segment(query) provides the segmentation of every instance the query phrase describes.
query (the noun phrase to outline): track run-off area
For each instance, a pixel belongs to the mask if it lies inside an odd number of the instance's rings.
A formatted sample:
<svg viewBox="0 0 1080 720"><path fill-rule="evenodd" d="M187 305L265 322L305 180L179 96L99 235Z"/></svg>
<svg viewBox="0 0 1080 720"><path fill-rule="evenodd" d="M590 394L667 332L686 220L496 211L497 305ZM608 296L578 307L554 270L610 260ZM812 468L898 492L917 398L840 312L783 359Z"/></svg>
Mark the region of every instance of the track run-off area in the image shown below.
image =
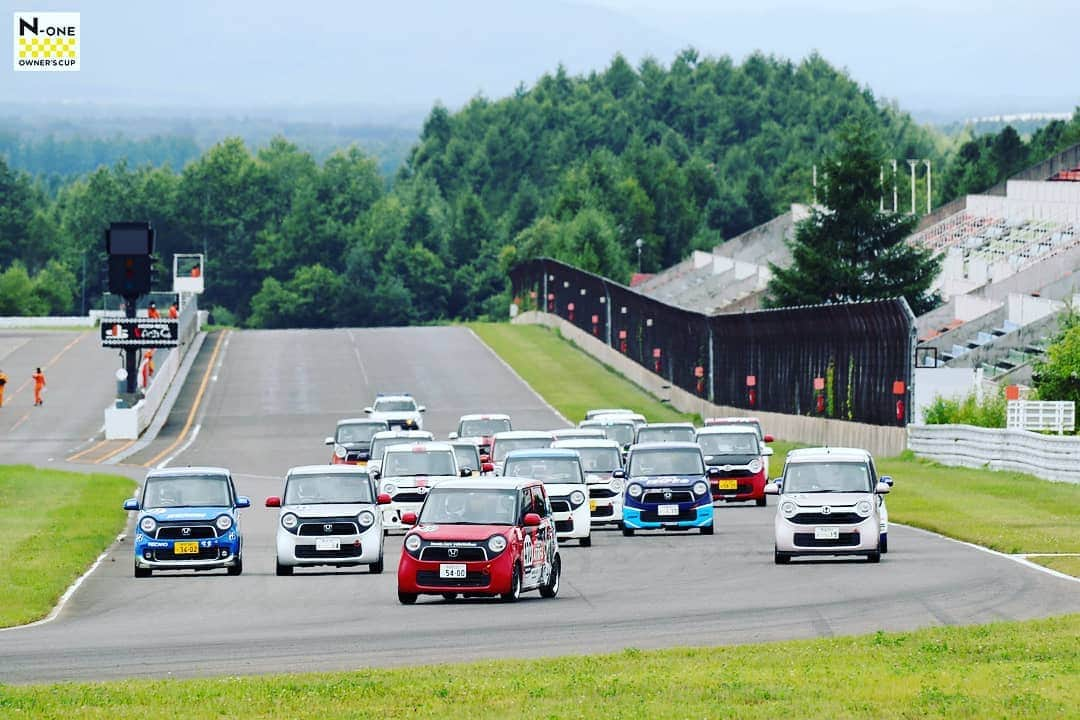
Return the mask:
<svg viewBox="0 0 1080 720"><path fill-rule="evenodd" d="M401 538L387 537L385 574L327 568L299 571L292 577L274 576L274 541L278 512L262 507L266 496L278 494L289 466L327 462L329 450L322 442L340 418L358 416L378 392L410 392L428 408L424 427L444 439L465 412L507 412L517 429L553 429L567 424L464 326L393 329L232 331L207 338L162 434L119 465L93 465L93 469L140 477L148 465L221 465L232 469L240 493L251 496L254 507L242 512L245 564L243 576L185 572L134 579L130 541L116 542L51 622L0 632L0 682L16 683L142 677L235 675L405 665L499 657L538 657L637 648L744 643L1034 618L1080 611L1078 585L973 547L903 527L890 528L890 550L878 566L855 560L800 561L786 567L772 564L774 507L733 506L718 507L715 536L675 533L623 537L616 531L597 531L591 548L563 546L563 587L555 602L527 594L519 604L425 598L412 608L398 605L395 573ZM3 412L3 462L75 467L61 461L82 450L99 427L116 358L85 333L29 333L7 341L6 370L21 356L54 360L46 405L12 428L31 406L22 395L8 396Z"/></svg>

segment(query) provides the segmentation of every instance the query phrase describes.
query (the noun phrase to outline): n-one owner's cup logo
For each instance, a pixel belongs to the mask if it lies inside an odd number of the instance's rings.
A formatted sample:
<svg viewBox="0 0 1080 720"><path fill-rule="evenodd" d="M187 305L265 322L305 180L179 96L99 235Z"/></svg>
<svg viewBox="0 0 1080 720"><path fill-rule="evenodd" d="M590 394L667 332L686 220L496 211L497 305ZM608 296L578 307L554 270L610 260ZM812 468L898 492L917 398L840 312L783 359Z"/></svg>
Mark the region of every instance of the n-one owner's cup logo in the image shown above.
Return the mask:
<svg viewBox="0 0 1080 720"><path fill-rule="evenodd" d="M80 67L81 44L80 39L80 12L15 12L13 17L14 23L14 70L19 71L78 71Z"/></svg>

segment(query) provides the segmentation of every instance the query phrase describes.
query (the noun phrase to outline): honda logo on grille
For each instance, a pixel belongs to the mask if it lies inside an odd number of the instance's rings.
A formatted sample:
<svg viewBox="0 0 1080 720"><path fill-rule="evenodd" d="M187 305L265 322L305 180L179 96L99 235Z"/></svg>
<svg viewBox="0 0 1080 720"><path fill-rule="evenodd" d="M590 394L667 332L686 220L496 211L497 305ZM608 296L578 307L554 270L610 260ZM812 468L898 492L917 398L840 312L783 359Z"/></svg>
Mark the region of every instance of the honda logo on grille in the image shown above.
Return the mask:
<svg viewBox="0 0 1080 720"><path fill-rule="evenodd" d="M673 496L671 491L669 490L665 490L663 494L664 499L666 500L670 500Z"/></svg>
<svg viewBox="0 0 1080 720"><path fill-rule="evenodd" d="M183 527L180 533L184 536L190 536L191 534L191 528L189 527Z"/></svg>
<svg viewBox="0 0 1080 720"><path fill-rule="evenodd" d="M323 528L324 533L332 533L333 529L333 525L331 524L325 524L324 523Z"/></svg>
<svg viewBox="0 0 1080 720"><path fill-rule="evenodd" d="M425 494L428 492L429 488L425 486L417 486L416 490L418 494Z"/></svg>
<svg viewBox="0 0 1080 720"><path fill-rule="evenodd" d="M831 514L832 510L830 506L824 506L820 508L821 514L826 515Z"/></svg>
<svg viewBox="0 0 1080 720"><path fill-rule="evenodd" d="M457 548L452 548L448 549L448 557L452 558L456 558L458 556L459 552Z"/></svg>

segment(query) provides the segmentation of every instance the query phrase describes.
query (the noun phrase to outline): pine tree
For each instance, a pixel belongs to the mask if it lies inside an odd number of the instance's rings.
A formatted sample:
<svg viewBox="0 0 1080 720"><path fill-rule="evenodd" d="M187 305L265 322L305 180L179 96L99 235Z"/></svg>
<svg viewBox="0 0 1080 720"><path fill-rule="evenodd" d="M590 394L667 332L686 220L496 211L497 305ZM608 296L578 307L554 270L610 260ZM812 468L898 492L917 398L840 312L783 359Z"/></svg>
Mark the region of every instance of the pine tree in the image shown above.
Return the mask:
<svg viewBox="0 0 1080 720"><path fill-rule="evenodd" d="M795 236L788 244L794 262L787 269L771 265L773 276L768 287L767 306L776 307L883 299L905 297L916 315L932 309L940 299L928 289L939 271L939 260L928 250L904 243L916 224L915 216L879 212L879 170L884 154L880 139L867 123L860 121L848 121L837 131L837 148L824 165L824 207L814 208L810 217L797 226Z"/></svg>

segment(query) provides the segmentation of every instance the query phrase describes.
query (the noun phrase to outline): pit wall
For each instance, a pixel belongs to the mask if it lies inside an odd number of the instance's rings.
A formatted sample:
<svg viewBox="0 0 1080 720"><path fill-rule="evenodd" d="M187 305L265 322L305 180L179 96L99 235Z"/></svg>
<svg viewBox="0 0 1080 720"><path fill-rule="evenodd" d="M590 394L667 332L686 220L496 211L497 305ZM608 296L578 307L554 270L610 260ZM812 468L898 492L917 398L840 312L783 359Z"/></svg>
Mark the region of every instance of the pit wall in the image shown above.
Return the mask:
<svg viewBox="0 0 1080 720"><path fill-rule="evenodd" d="M837 447L861 447L881 457L898 455L907 448L907 434L904 428L871 425L840 420L755 411L714 404L672 385L669 381L626 357L613 348L561 318L552 314L529 311L518 315L512 323L542 325L559 331L563 337L571 341L593 358L610 367L647 392L666 401L680 412L697 414L704 418L718 416L752 416L760 419L765 432L781 439L815 445L827 445Z"/></svg>

